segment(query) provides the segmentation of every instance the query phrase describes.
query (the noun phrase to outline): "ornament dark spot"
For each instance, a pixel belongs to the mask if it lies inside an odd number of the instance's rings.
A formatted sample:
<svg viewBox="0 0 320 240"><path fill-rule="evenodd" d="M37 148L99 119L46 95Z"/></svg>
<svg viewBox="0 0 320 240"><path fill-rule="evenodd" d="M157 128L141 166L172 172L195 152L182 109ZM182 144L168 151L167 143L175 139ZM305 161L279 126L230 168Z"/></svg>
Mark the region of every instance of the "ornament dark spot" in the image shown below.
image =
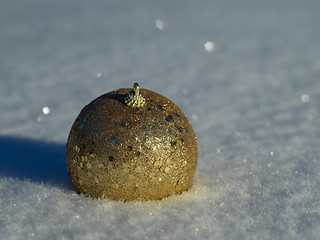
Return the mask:
<svg viewBox="0 0 320 240"><path fill-rule="evenodd" d="M144 130L146 129L146 125L141 125L141 129L145 129Z"/></svg>
<svg viewBox="0 0 320 240"><path fill-rule="evenodd" d="M177 117L179 117L181 116L177 113L175 113Z"/></svg>
<svg viewBox="0 0 320 240"><path fill-rule="evenodd" d="M147 111L151 111L152 110L150 106L149 108L148 106Z"/></svg>
<svg viewBox="0 0 320 240"><path fill-rule="evenodd" d="M172 115L169 115L164 119L169 122L173 122L174 120Z"/></svg>
<svg viewBox="0 0 320 240"><path fill-rule="evenodd" d="M86 121L89 123L93 117L92 116L88 116L87 119L84 119L83 122L87 122Z"/></svg>
<svg viewBox="0 0 320 240"><path fill-rule="evenodd" d="M138 151L136 153L137 158L138 157L139 157L141 153Z"/></svg>
<svg viewBox="0 0 320 240"><path fill-rule="evenodd" d="M181 179L177 180L176 184L176 188L177 187L180 181L180 180Z"/></svg>
<svg viewBox="0 0 320 240"><path fill-rule="evenodd" d="M183 132L183 128L177 125L174 126L178 129L178 130L181 134Z"/></svg>
<svg viewBox="0 0 320 240"><path fill-rule="evenodd" d="M172 135L175 139L176 137L177 139L178 135L176 132L172 131Z"/></svg>
<svg viewBox="0 0 320 240"><path fill-rule="evenodd" d="M114 157L113 156L109 156L109 161L111 161L111 163L114 159Z"/></svg>
<svg viewBox="0 0 320 240"><path fill-rule="evenodd" d="M89 145L88 150L89 154L92 154L94 151L95 146L95 142L93 140Z"/></svg>
<svg viewBox="0 0 320 240"><path fill-rule="evenodd" d="M87 152L88 146L87 148L87 143L86 145L85 143L81 145L80 148L80 152L84 152L83 153Z"/></svg>
<svg viewBox="0 0 320 240"><path fill-rule="evenodd" d="M162 105L158 105L158 109L163 111L164 110Z"/></svg>
<svg viewBox="0 0 320 240"><path fill-rule="evenodd" d="M175 146L177 143L177 141L172 141L170 142L171 146Z"/></svg>
<svg viewBox="0 0 320 240"><path fill-rule="evenodd" d="M133 150L132 146L128 146L128 151L132 151Z"/></svg>

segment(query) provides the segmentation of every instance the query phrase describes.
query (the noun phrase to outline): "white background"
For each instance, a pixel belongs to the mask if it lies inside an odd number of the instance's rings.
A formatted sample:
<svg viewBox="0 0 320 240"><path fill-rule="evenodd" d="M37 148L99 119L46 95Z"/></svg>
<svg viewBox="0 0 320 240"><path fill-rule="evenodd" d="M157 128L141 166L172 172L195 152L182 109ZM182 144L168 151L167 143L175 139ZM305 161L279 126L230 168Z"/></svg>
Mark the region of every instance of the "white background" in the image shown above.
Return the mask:
<svg viewBox="0 0 320 240"><path fill-rule="evenodd" d="M320 231L320 2L315 0L280 0L258 1L254 0L234 1L229 0L203 1L129 1L44 0L16 1L2 0L0 4L0 231L1 239L302 239L319 239ZM139 82L140 87L155 91L171 99L186 113L198 137L199 149L198 169L191 189L181 195L153 202L118 202L110 200L92 200L76 193L67 174L64 151L68 134L73 122L83 107L101 94L120 88L132 87L133 82Z"/></svg>

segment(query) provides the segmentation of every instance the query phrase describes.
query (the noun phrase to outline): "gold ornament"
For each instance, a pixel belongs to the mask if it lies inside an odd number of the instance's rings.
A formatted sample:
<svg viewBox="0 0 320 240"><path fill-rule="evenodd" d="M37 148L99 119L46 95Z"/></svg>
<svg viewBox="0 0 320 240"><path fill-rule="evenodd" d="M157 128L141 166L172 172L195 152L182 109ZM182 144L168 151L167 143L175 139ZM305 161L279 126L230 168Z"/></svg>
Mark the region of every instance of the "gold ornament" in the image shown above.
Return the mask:
<svg viewBox="0 0 320 240"><path fill-rule="evenodd" d="M139 90L139 85L135 83L133 92L129 89L119 89L100 96L84 107L71 128L66 149L67 168L72 182L79 193L96 198L105 197L117 200L155 200L183 192L191 186L197 165L197 139L189 121L181 109L168 99L161 95L152 91L143 89Z"/></svg>

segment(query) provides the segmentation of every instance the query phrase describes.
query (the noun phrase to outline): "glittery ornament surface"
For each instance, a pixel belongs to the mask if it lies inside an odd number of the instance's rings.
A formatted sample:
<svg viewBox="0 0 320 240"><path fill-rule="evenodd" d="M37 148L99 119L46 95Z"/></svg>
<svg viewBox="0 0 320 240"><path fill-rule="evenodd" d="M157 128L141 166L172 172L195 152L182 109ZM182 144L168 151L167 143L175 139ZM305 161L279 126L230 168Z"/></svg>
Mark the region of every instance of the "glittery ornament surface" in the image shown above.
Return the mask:
<svg viewBox="0 0 320 240"><path fill-rule="evenodd" d="M140 89L141 93L146 100L144 107L132 108L125 103L125 99L133 89L119 89L98 97L83 109L75 121L71 129L68 140L66 153L68 172L75 187L80 193L94 197L106 197L118 200L155 200L185 191L190 187L197 167L197 139L189 121L183 112L173 102L159 94L148 90Z"/></svg>

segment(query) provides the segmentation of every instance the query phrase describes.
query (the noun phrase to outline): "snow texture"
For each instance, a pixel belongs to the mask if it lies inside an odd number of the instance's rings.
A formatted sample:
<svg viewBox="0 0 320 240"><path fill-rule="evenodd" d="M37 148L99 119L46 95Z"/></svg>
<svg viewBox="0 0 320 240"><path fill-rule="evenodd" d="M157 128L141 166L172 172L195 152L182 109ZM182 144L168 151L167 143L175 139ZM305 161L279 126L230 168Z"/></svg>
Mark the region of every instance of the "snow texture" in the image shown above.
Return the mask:
<svg viewBox="0 0 320 240"><path fill-rule="evenodd" d="M237 239L320 239L320 30L320 2L316 0L275 0L263 1L251 0L235 1L227 0L205 1L129 1L43 0L17 1L1 0L0 5L0 187L0 239ZM183 110L190 120L198 137L199 149L198 167L193 186L188 192L159 201L137 202L119 202L106 199L94 200L77 194L68 177L65 161L65 145L71 125L83 107L101 94L115 89L132 86L133 82L139 82L140 87L155 91L169 98Z"/></svg>

